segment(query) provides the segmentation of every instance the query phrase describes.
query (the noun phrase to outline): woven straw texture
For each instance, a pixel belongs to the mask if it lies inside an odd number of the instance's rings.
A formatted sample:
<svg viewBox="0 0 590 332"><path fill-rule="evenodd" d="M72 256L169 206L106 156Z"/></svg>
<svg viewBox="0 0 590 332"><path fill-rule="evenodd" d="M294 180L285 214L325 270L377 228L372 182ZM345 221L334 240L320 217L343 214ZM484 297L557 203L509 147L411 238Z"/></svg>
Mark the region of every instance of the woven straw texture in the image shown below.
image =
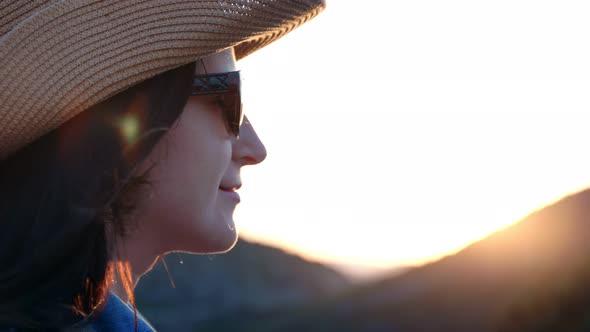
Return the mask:
<svg viewBox="0 0 590 332"><path fill-rule="evenodd" d="M236 0L232 1L128 0L84 0L32 1L0 1L0 160L60 125L82 111L152 76L233 46L238 60L276 40L317 15L325 7L324 0Z"/></svg>

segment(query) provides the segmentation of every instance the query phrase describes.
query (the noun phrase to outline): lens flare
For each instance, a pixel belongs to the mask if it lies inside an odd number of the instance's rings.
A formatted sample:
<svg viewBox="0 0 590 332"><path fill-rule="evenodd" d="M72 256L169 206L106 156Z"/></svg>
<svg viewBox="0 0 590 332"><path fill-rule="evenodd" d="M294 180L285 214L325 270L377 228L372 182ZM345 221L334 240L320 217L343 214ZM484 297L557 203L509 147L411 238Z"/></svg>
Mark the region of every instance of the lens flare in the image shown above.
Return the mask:
<svg viewBox="0 0 590 332"><path fill-rule="evenodd" d="M136 142L138 138L139 134L139 128L140 126L139 121L134 115L129 115L122 118L118 124L121 136L122 136L126 143L126 144L130 145Z"/></svg>

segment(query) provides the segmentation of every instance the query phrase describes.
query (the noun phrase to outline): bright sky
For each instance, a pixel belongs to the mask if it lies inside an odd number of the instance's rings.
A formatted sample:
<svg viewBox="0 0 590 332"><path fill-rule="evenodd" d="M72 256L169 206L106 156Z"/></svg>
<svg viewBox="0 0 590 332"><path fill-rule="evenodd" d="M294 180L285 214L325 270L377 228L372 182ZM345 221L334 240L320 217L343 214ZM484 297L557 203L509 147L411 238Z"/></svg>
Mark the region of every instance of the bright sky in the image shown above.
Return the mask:
<svg viewBox="0 0 590 332"><path fill-rule="evenodd" d="M243 237L294 250L312 259L389 266L421 263L457 250L486 235L567 194L590 186L590 9L587 1L455 0L446 1L332 0L324 13L282 39L240 62L245 79L245 109L269 151L266 162L243 170L242 202L235 213L236 222Z"/></svg>

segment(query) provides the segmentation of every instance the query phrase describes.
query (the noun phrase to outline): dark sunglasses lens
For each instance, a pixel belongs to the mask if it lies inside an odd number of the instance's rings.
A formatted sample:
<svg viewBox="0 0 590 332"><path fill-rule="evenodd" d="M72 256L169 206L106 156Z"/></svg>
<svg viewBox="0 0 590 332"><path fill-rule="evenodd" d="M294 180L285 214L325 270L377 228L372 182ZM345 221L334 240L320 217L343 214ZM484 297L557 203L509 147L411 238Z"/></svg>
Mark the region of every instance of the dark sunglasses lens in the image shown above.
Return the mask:
<svg viewBox="0 0 590 332"><path fill-rule="evenodd" d="M222 96L223 108L223 114L225 122L227 128L230 133L237 137L239 136L239 131L240 125L242 121L241 102L238 94L229 93Z"/></svg>
<svg viewBox="0 0 590 332"><path fill-rule="evenodd" d="M195 75L193 82L193 89L191 92L191 96L206 95L214 96L217 100L217 102L223 111L223 115L228 132L238 137L239 133L239 129L243 119L241 99L241 86L240 73L237 71L233 72L207 75Z"/></svg>
<svg viewBox="0 0 590 332"><path fill-rule="evenodd" d="M229 105L227 111L231 114L228 120L229 127L234 136L238 137L240 133L240 126L242 123L242 106L241 85L240 76L239 72L233 72L230 79L231 81L231 86L230 90L231 92L228 97L231 101Z"/></svg>
<svg viewBox="0 0 590 332"><path fill-rule="evenodd" d="M232 122L232 131L237 138L239 135L239 130L241 125L243 121L243 115L241 97L241 80L238 72L234 72L232 80L233 86L233 91L232 95L233 99L232 106L233 111Z"/></svg>

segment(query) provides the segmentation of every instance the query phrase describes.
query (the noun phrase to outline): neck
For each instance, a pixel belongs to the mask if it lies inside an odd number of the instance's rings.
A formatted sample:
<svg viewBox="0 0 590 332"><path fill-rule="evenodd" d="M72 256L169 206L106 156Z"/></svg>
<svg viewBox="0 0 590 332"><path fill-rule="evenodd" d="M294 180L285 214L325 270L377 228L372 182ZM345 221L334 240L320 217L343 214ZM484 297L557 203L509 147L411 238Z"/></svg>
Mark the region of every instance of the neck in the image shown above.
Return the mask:
<svg viewBox="0 0 590 332"><path fill-rule="evenodd" d="M135 246L133 239L127 238L124 240L119 238L117 249L118 256L112 258L115 264L114 279L110 290L122 300L129 303L129 296L126 288L133 292L142 275L149 271L155 264L158 260L159 255L146 252L144 246Z"/></svg>

